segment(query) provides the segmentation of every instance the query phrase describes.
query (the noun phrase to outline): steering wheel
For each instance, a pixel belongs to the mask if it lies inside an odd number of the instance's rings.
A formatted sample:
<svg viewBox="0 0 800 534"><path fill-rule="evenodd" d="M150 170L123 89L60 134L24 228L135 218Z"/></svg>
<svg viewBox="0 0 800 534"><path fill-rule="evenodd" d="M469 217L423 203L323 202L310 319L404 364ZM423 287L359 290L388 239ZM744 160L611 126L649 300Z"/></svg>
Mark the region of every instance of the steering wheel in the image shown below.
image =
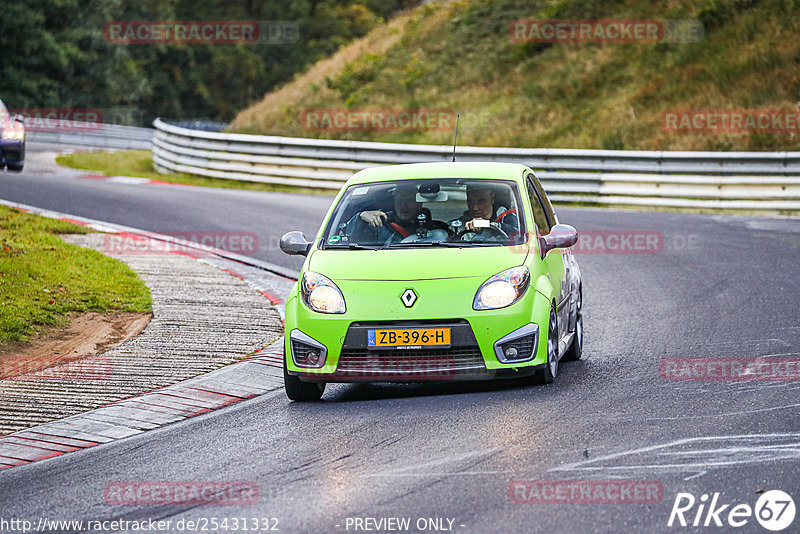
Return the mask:
<svg viewBox="0 0 800 534"><path fill-rule="evenodd" d="M490 230L496 235L488 237L498 237L505 238L507 241L509 238L508 234L498 226L490 225L491 226L479 229L483 231ZM464 235L471 234L477 235L480 233L476 230L470 230L466 228L462 228L456 235L457 238L462 241L472 241L474 237L469 239L464 239Z"/></svg>
<svg viewBox="0 0 800 534"><path fill-rule="evenodd" d="M436 228L429 231L426 237L421 238L414 234L408 236L401 240L400 243L423 242L448 241L449 233L445 230L441 228Z"/></svg>
<svg viewBox="0 0 800 534"><path fill-rule="evenodd" d="M452 229L448 223L442 221L436 220L431 220L429 230L433 230L437 229L446 231L449 235L453 236L455 233Z"/></svg>
<svg viewBox="0 0 800 534"><path fill-rule="evenodd" d="M425 227L426 235L422 238L416 233L412 233L399 241L401 243L422 242L445 241L449 241L455 234L451 229L448 224L437 220L433 220L424 224L424 226L418 226L418 229ZM390 225L389 227L393 229L395 235L401 235L398 230Z"/></svg>

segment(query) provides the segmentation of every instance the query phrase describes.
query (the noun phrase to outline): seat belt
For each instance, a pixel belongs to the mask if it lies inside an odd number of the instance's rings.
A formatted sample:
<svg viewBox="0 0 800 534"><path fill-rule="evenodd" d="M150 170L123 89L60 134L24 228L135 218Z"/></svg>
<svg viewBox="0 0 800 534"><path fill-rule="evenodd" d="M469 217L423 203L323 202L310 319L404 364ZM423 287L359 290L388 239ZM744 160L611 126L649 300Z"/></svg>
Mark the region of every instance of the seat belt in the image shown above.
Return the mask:
<svg viewBox="0 0 800 534"><path fill-rule="evenodd" d="M411 235L412 234L403 228L403 227L396 223L393 222L388 224L403 237L407 237Z"/></svg>

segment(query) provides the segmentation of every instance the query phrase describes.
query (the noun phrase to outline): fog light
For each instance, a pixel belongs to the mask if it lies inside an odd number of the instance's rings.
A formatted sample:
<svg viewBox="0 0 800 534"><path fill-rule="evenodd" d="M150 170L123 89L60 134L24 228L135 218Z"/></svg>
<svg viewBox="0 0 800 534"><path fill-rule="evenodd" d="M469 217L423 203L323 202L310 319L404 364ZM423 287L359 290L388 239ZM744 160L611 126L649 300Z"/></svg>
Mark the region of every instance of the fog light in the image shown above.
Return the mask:
<svg viewBox="0 0 800 534"><path fill-rule="evenodd" d="M506 335L494 343L494 350L499 362L509 364L517 364L531 361L535 358L538 339L538 326L534 323L529 323Z"/></svg>
<svg viewBox="0 0 800 534"><path fill-rule="evenodd" d="M296 366L306 368L322 368L325 363L327 355L327 350L324 345L299 330L295 329L289 333L291 354L293 362Z"/></svg>

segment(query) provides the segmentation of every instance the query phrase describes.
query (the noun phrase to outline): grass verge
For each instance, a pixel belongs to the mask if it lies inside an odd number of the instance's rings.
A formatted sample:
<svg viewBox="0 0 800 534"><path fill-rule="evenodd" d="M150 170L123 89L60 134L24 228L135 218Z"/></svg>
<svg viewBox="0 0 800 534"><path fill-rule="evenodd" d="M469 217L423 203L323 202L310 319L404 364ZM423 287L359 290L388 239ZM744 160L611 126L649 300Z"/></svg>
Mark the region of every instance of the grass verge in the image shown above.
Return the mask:
<svg viewBox="0 0 800 534"><path fill-rule="evenodd" d="M89 152L81 152L57 156L56 160L58 164L77 169L103 173L111 175L140 177L155 180L181 184L209 187L266 191L288 192L304 194L334 195L335 191L323 189L305 188L240 180L235 180L197 176L184 173L174 173L164 174L160 173L154 168L152 160L152 153L149 149L128 151L106 152L101 151Z"/></svg>
<svg viewBox="0 0 800 534"><path fill-rule="evenodd" d="M68 312L102 311L152 312L152 303L149 290L135 272L123 263L95 251L66 243L57 234L74 233L86 233L87 229L69 222L41 217L0 205L0 321L0 343L5 341L26 340L40 332L41 326L60 326L66 324Z"/></svg>

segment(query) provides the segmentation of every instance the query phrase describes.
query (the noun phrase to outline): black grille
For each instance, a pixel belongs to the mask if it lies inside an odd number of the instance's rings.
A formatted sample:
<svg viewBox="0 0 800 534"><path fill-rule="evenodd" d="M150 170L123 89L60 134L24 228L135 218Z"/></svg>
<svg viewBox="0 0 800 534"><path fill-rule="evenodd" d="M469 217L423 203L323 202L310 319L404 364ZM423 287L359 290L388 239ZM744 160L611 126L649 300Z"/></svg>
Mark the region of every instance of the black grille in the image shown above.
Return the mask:
<svg viewBox="0 0 800 534"><path fill-rule="evenodd" d="M445 380L455 375L478 374L486 372L483 358L477 346L453 347L446 349L422 349L390 350L342 349L336 372L336 376L353 378L364 377L383 377L407 380Z"/></svg>
<svg viewBox="0 0 800 534"><path fill-rule="evenodd" d="M310 365L308 359L309 353L314 352L318 354L320 352L318 348L308 345L298 341L292 340L291 344L292 348L292 352L294 357L295 362L300 365Z"/></svg>
<svg viewBox="0 0 800 534"><path fill-rule="evenodd" d="M528 335L500 345L501 352L510 347L515 347L518 352L516 357L512 358L506 357L509 361L530 359L533 348L535 335Z"/></svg>

